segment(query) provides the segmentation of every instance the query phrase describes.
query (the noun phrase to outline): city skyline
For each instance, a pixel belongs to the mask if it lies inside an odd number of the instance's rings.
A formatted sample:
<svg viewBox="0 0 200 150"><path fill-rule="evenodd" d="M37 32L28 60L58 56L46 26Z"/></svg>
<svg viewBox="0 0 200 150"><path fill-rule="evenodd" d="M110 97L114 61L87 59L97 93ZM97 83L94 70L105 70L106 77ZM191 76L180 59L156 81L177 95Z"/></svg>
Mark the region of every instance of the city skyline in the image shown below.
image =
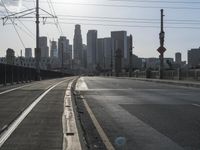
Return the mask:
<svg viewBox="0 0 200 150"><path fill-rule="evenodd" d="M134 1L130 2L130 1L123 2L117 1L111 1L105 0L100 2L99 0L89 1L76 0L71 3L71 1L62 1L64 0L56 1L52 0L57 15L60 21L61 27L63 31L63 36L66 36L70 40L70 44L73 44L74 30L74 24L81 24L83 43L86 43L87 30L98 30L98 38L108 37L112 31L126 30L128 35L133 34L133 40L134 46L133 53L140 57L158 57L159 53L155 50L159 47L159 34L160 30L159 25L160 13L160 9L164 8L165 18L164 16L165 23L164 25L166 34L165 43L167 50L165 54L166 57L174 57L176 52L181 52L183 56L183 60L187 60L187 51L192 48L198 48L200 45L198 38L199 33L196 15L198 14L198 9L195 9L200 3L192 3L185 1L182 3L173 3L173 1L168 1L169 3L142 2ZM5 52L8 47L12 48L16 51L16 55L20 56L20 50L24 49L11 25L3 26L1 23L0 28L1 37L0 38L1 43L0 48L0 57L5 56ZM61 35L55 25L47 24L43 26L41 21L41 31L40 36L46 36L50 39L58 39ZM9 10L21 11L26 9L25 7L31 8L35 6L32 1L26 1L20 0L19 5L11 3L12 1L6 3ZM26 35L26 34L19 29L24 27L18 21L19 27L18 29L26 47L35 48L35 41ZM28 22L22 19L23 23L30 28L34 35L35 26L34 19L32 22ZM49 11L48 4L41 0L41 7ZM112 18L147 19L142 21L122 19L121 21ZM0 7L1 17L7 14L6 13L3 7ZM97 17L112 17L107 21ZM191 21L179 22L176 20L193 20ZM149 24L149 22L153 22L153 20L148 21L148 19L156 19L153 23ZM93 19L84 17L82 16L94 17ZM93 5L91 6L88 4L98 4L97 6ZM54 20L48 19L50 23ZM10 41L14 41L11 45ZM142 6L141 8L135 6ZM184 28L186 27L193 27L191 28ZM112 8L110 5L114 5ZM152 8L149 6L155 6ZM174 19L177 22L173 22ZM177 27L183 27L178 29ZM92 20L94 21L87 21ZM95 24L97 25L90 25Z"/></svg>

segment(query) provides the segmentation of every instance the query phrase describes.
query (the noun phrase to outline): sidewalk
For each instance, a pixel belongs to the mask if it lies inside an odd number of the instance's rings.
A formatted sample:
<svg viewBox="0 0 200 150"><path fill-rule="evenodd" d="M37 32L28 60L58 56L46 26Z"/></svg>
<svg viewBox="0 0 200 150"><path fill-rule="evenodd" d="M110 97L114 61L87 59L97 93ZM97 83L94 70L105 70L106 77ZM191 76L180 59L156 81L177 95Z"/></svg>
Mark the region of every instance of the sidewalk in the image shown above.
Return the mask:
<svg viewBox="0 0 200 150"><path fill-rule="evenodd" d="M200 82L198 81L191 81L175 80L170 80L162 79L164 80L158 79L141 78L129 77L120 77L118 78L128 79L135 80L146 81L151 82L162 83L175 85L182 86L191 87L200 88Z"/></svg>

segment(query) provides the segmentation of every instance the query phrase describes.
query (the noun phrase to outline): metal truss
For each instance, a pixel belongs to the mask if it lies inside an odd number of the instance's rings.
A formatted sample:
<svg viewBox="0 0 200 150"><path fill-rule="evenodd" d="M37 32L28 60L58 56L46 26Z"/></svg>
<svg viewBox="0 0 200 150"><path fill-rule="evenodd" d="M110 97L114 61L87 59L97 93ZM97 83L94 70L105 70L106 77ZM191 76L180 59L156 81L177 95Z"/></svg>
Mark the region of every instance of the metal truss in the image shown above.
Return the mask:
<svg viewBox="0 0 200 150"><path fill-rule="evenodd" d="M3 21L3 25L6 25L11 23L8 21L12 21L10 20L15 21L17 18L17 20L23 18L29 19L30 17L30 19L33 18L35 19L36 18L35 13L36 15L36 8L32 8L30 9L16 13L11 13L11 14L1 18ZM57 19L57 16L55 16L45 10L41 8L38 9L42 11L40 12L43 12L43 15L38 17L41 18L44 25L45 24L46 24L47 19L49 18L53 18Z"/></svg>

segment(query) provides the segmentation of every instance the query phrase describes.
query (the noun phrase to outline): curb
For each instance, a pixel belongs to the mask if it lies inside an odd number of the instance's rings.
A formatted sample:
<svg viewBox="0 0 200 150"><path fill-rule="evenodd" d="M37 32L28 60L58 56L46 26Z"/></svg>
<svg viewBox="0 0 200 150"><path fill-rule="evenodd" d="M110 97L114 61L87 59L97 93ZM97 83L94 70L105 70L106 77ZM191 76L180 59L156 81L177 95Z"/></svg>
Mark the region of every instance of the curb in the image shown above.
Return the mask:
<svg viewBox="0 0 200 150"><path fill-rule="evenodd" d="M79 134L77 126L75 114L72 99L72 95L73 95L72 91L72 87L73 83L75 80L72 80L68 85L67 89L65 93L64 104L64 111L62 119L63 125L63 150L82 150L81 144L79 136Z"/></svg>

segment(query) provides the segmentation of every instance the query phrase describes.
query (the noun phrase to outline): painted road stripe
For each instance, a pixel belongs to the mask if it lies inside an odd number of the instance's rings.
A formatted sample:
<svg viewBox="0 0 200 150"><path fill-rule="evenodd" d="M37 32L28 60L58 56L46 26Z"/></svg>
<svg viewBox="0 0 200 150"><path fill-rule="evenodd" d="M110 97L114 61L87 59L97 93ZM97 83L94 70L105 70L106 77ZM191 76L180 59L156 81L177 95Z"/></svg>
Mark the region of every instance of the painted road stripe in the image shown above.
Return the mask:
<svg viewBox="0 0 200 150"><path fill-rule="evenodd" d="M88 87L84 80L84 77L82 77L78 79L76 86L76 90L80 90L78 91L83 90L88 90Z"/></svg>
<svg viewBox="0 0 200 150"><path fill-rule="evenodd" d="M66 81L67 80L65 80L60 82L56 84L55 84L50 88L46 91L40 96L31 104L30 103L29 107L27 107L21 115L11 124L7 130L0 135L0 149L5 142L15 130L25 118L32 110L42 99L42 98L54 88L58 85Z"/></svg>
<svg viewBox="0 0 200 150"><path fill-rule="evenodd" d="M33 84L28 84L30 85L26 85L18 87L11 89L1 92L0 91L0 95L14 91L22 88L25 87L32 85Z"/></svg>
<svg viewBox="0 0 200 150"><path fill-rule="evenodd" d="M26 85L25 85L11 89L1 92L0 91L0 95L14 91L25 87L37 84L38 82L35 83ZM51 86L50 84L50 86L45 89L47 89ZM57 79L52 79L55 80ZM53 84L52 83L52 85L53 85Z"/></svg>
<svg viewBox="0 0 200 150"><path fill-rule="evenodd" d="M101 138L107 149L108 150L115 150L115 149L112 144L109 140L107 136L97 120L94 114L88 104L86 100L82 97L83 99L83 101L87 111L89 114L91 118L93 123L97 130Z"/></svg>
<svg viewBox="0 0 200 150"><path fill-rule="evenodd" d="M200 107L200 104L192 104L193 106Z"/></svg>

